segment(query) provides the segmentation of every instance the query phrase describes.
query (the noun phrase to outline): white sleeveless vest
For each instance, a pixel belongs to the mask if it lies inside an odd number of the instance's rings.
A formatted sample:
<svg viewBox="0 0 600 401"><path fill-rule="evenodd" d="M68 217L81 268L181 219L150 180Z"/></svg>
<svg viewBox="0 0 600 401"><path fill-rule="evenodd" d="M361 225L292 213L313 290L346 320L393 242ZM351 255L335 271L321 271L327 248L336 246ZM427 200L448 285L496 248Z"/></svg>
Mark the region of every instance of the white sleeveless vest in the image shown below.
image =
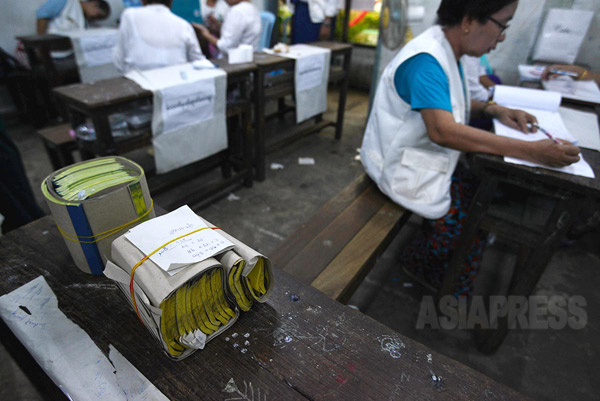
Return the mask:
<svg viewBox="0 0 600 401"><path fill-rule="evenodd" d="M67 0L65 5L60 14L49 22L48 33L55 34L59 34L67 32L86 29L86 22L80 0Z"/></svg>
<svg viewBox="0 0 600 401"><path fill-rule="evenodd" d="M411 110L411 106L402 100L395 88L394 75L399 65L406 60L420 53L429 53L439 62L449 81L450 97L453 116L456 122L464 124L468 123L470 108L470 100L465 83L461 78L457 62L452 49L439 25L435 25L408 43L395 57L384 70L379 83L363 140L361 151L361 160L368 174L377 184L380 190L398 204L426 218L433 219L442 217L449 209L451 200L450 191L451 178L461 152L437 145L430 140L420 112Z"/></svg>

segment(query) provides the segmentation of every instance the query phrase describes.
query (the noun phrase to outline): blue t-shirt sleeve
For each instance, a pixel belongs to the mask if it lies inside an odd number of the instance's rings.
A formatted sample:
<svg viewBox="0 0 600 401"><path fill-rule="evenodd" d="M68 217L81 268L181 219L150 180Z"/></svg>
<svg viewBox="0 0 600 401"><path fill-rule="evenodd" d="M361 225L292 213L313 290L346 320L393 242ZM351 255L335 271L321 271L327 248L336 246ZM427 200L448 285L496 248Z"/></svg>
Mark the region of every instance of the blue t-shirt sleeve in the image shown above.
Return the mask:
<svg viewBox="0 0 600 401"><path fill-rule="evenodd" d="M403 62L396 70L394 77L394 82L395 88L399 95L406 103L410 104L412 110L418 110L426 108L439 109L446 110L452 112L448 79L441 66L437 60L429 54L425 53L420 53Z"/></svg>
<svg viewBox="0 0 600 401"><path fill-rule="evenodd" d="M48 0L37 10L36 15L36 19L52 19L58 16L61 12L65 6L67 0Z"/></svg>

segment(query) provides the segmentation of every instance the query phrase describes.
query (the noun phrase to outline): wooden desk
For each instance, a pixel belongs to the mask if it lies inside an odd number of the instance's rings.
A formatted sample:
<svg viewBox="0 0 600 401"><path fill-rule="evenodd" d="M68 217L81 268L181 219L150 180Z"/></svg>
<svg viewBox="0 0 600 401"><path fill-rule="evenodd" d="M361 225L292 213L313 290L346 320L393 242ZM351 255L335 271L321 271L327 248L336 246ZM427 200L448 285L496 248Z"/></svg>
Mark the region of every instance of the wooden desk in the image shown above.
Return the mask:
<svg viewBox="0 0 600 401"><path fill-rule="evenodd" d="M256 143L255 150L255 165L256 173L255 178L259 181L264 180L265 176L266 163L265 158L266 154L311 133L318 132L329 126L336 126L335 138L340 139L342 134L343 122L347 93L350 62L352 48L350 44L324 41L309 43L312 45L326 48L331 50L331 62L340 57L342 58L341 67L330 66L329 83L340 83L337 118L335 122L322 120L320 116L317 117L314 125L296 131L279 141L267 143L265 135L265 105L268 100L279 99L288 94L294 94L294 74L295 60L265 53L255 53L253 62L258 66L257 78L255 82L255 120L256 128L255 139ZM287 71L280 75L267 79L267 74L279 70Z"/></svg>
<svg viewBox="0 0 600 401"><path fill-rule="evenodd" d="M73 71L59 71L55 62L51 55L51 51L63 51L72 49L71 39L65 36L53 34L42 34L38 35L19 36L15 37L22 42L25 48L32 70L37 71L39 68L41 72L48 80L50 87L54 87L61 83L61 77L66 74L78 76L77 68L75 63L73 63Z"/></svg>
<svg viewBox="0 0 600 401"><path fill-rule="evenodd" d="M151 144L151 135L149 131L145 134L117 140L112 136L109 120L109 116L113 113L130 110L133 102L152 102L152 92L144 89L134 82L123 77L119 77L91 83L76 84L55 88L54 92L67 107L71 123L74 128L89 118L95 126L96 141L78 141L79 148L86 157L120 154ZM238 88L240 95L237 100L227 104L227 117L242 116L242 133L229 129L229 144L241 143L243 148L232 151L231 146L222 152L192 165L198 167L195 172L186 166L175 171L186 170L188 173L172 174L178 176L167 185L154 186L152 182L149 183L152 191L156 192L188 179L200 170L204 171L220 165L224 166L225 180L203 195L197 194L196 199L208 199L205 195L210 193L211 199L231 190L230 186L242 180L248 186L252 185L252 140L251 117L252 104L249 92L252 79L257 67L252 63L238 64L229 64L224 60L212 60L227 73L228 92ZM231 176L229 164L236 166L237 173ZM180 202L194 204L194 199L188 198ZM180 205L164 205L169 209Z"/></svg>
<svg viewBox="0 0 600 401"><path fill-rule="evenodd" d="M475 169L480 175L481 183L471 204L467 221L463 229L452 260L445 275L440 294L451 294L456 287L476 233L481 228L521 244L521 252L507 295L529 296L533 291L561 238L565 234L586 200L590 198L600 198L600 152L582 148L582 154L594 171L596 178L592 179L558 172L546 169L529 167L507 163L499 156L476 154L472 159ZM520 227L511 222L490 218L487 213L499 182L506 182L556 201L555 206L542 229L536 231L530 227ZM480 350L491 353L500 345L508 331L507 318L498 319L498 330L484 330L478 333L477 340Z"/></svg>
<svg viewBox="0 0 600 401"><path fill-rule="evenodd" d="M171 400L197 399L210 400L232 399L232 395L222 392L232 378L242 390L247 384L248 400L261 400L289 400L426 399L430 400L487 399L501 400L526 399L522 395L459 363L391 330L359 312L330 299L312 287L301 285L290 276L276 268L274 293L265 304L254 305L251 311L243 314L229 330L183 361L173 362L164 355L151 335L140 323L115 285L108 279L82 273L74 264L51 218L47 216L0 238L0 272L5 279L0 281L0 294L6 294L42 274L56 295L59 307L66 316L88 333L97 346L106 353L110 343ZM249 334L247 352L243 353L226 339L234 333ZM16 355L27 374L39 369L36 362L24 351ZM1 321L2 340L8 350L18 352L12 345L20 343ZM42 376L32 378L37 385L48 379ZM441 383L432 380L432 374L443 377ZM291 300L292 293L299 298L296 302Z"/></svg>

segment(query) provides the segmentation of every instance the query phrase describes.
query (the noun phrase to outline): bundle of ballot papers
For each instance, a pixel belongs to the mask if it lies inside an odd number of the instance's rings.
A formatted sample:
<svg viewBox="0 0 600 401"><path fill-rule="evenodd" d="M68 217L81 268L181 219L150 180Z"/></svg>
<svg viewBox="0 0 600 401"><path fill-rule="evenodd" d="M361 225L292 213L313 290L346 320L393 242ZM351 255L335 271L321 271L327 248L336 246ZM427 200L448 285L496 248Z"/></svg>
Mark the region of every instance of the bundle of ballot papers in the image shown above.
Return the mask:
<svg viewBox="0 0 600 401"><path fill-rule="evenodd" d="M41 184L41 188L56 224L77 266L84 272L101 275L110 250L112 241L132 227L154 216L153 206L143 170L140 166L126 158L111 156L81 162L63 168L49 175Z"/></svg>
<svg viewBox="0 0 600 401"><path fill-rule="evenodd" d="M198 216L186 205L176 210L134 227L112 243L111 256L105 267L104 274L117 283L141 321L159 342L169 357L176 360L185 358L233 325L241 311L248 311L254 302L265 302L272 291L273 277L270 261L265 257L222 230Z"/></svg>

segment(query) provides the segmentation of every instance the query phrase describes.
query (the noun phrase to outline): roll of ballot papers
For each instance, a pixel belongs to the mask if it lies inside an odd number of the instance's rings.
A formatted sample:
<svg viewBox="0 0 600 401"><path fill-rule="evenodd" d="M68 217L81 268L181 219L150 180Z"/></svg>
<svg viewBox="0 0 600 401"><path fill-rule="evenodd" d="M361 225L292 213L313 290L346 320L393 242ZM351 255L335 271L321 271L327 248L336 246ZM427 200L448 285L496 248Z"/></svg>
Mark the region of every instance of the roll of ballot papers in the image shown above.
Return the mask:
<svg viewBox="0 0 600 401"><path fill-rule="evenodd" d="M142 322L158 341L169 357L176 360L183 359L229 328L237 319L241 311L248 311L254 301L265 302L270 294L273 282L273 278L270 261L233 237L199 217L186 205L177 210L139 225L115 240L112 245L111 256L105 267L105 275L115 281Z"/></svg>
<svg viewBox="0 0 600 401"><path fill-rule="evenodd" d="M56 224L77 266L84 272L102 276L105 262L110 254L110 247L113 240L130 228L146 220L154 217L153 203L149 193L143 169L133 161L117 156L111 156L80 162L61 169L49 175L41 184L41 188Z"/></svg>

